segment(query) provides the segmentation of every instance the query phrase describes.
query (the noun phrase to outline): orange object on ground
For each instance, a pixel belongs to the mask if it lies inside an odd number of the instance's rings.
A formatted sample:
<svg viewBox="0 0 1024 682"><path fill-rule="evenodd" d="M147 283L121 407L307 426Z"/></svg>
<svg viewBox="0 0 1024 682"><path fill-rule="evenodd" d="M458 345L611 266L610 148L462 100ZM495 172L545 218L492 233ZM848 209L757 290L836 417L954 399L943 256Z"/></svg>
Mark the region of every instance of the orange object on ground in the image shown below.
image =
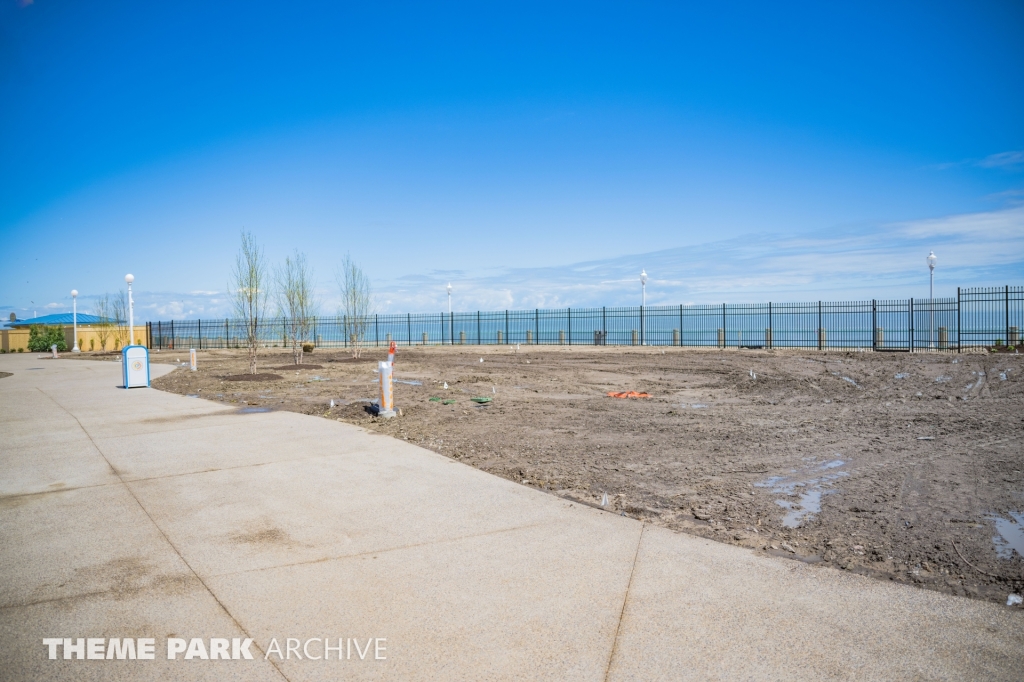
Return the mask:
<svg viewBox="0 0 1024 682"><path fill-rule="evenodd" d="M647 393L632 391L628 391L624 392L609 392L605 395L615 398L651 398L652 396Z"/></svg>

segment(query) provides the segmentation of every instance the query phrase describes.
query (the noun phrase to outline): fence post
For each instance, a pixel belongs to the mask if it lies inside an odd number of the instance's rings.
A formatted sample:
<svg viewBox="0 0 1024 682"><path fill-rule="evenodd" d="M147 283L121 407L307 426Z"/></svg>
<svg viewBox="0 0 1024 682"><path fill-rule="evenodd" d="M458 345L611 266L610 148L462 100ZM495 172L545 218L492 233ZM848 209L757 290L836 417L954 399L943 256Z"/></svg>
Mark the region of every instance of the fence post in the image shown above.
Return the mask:
<svg viewBox="0 0 1024 682"><path fill-rule="evenodd" d="M769 349L773 349L773 313L772 304L769 300L768 307L768 333L766 341Z"/></svg>
<svg viewBox="0 0 1024 682"><path fill-rule="evenodd" d="M197 320L198 324L198 344L199 350L202 350L202 334L201 319Z"/></svg>
<svg viewBox="0 0 1024 682"><path fill-rule="evenodd" d="M604 345L606 341L607 328L606 327L606 308L602 306L602 345Z"/></svg>
<svg viewBox="0 0 1024 682"><path fill-rule="evenodd" d="M1010 346L1009 339L1010 334L1009 313L1009 288L1007 284L1005 287L1005 321L1006 333L1004 337L1006 341L1006 346Z"/></svg>
<svg viewBox="0 0 1024 682"><path fill-rule="evenodd" d="M910 297L908 306L909 320L909 351L914 352L914 299Z"/></svg>
<svg viewBox="0 0 1024 682"><path fill-rule="evenodd" d="M961 353L961 289L959 286L957 289L957 353Z"/></svg>
<svg viewBox="0 0 1024 682"><path fill-rule="evenodd" d="M645 322L644 307L645 306L641 305L640 310L640 335L639 342L640 346L645 345Z"/></svg>
<svg viewBox="0 0 1024 682"><path fill-rule="evenodd" d="M375 346L379 346L379 315L375 314Z"/></svg>
<svg viewBox="0 0 1024 682"><path fill-rule="evenodd" d="M820 351L824 349L823 338L822 313L822 303L819 299L818 306L818 350Z"/></svg>
<svg viewBox="0 0 1024 682"><path fill-rule="evenodd" d="M449 313L450 321L449 319L450 327L450 340L451 344L449 345L454 345L454 312Z"/></svg>
<svg viewBox="0 0 1024 682"><path fill-rule="evenodd" d="M535 309L535 337L534 342L539 345L539 309Z"/></svg>
<svg viewBox="0 0 1024 682"><path fill-rule="evenodd" d="M481 327L480 316L480 312L478 309L477 316L477 327L478 345L481 345L482 341L481 340Z"/></svg>
<svg viewBox="0 0 1024 682"><path fill-rule="evenodd" d="M163 347L162 323L162 321L158 321L158 330L159 346L161 350Z"/></svg>
<svg viewBox="0 0 1024 682"><path fill-rule="evenodd" d="M509 327L509 322L508 311L506 308L505 313L505 344L509 343L508 339Z"/></svg>
<svg viewBox="0 0 1024 682"><path fill-rule="evenodd" d="M874 298L872 301L872 321L871 325L872 331L872 350L877 352L877 302Z"/></svg>
<svg viewBox="0 0 1024 682"><path fill-rule="evenodd" d="M679 330L680 328L680 336L679 347L682 347L684 342L683 340L684 336L683 317L683 305L681 304L679 308L680 325Z"/></svg>
<svg viewBox="0 0 1024 682"><path fill-rule="evenodd" d="M568 345L572 346L572 340L571 317L571 307L567 309L567 319L568 341Z"/></svg>
<svg viewBox="0 0 1024 682"><path fill-rule="evenodd" d="M722 333L721 337L720 346L724 349L727 344L726 319L726 305L724 302L722 305Z"/></svg>

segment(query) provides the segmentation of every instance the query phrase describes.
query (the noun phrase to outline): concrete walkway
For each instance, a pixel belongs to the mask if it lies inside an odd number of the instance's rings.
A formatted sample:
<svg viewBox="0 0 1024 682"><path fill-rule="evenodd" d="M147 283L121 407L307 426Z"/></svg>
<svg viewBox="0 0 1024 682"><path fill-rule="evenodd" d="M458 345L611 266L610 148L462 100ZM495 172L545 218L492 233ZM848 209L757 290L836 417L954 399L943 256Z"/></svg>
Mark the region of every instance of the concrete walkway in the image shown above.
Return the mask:
<svg viewBox="0 0 1024 682"><path fill-rule="evenodd" d="M412 445L344 424L290 413L243 413L214 403L145 389L120 390L120 364L1 355L0 408L0 679L326 680L343 679L450 680L893 679L1021 679L1024 668L1024 612L812 567L648 526L511 483ZM50 659L42 638L155 638L156 660L78 660ZM167 638L251 638L253 660L167 660ZM342 660L266 656L275 638L285 654L288 637L300 641L314 657L343 639ZM386 639L380 661L366 647L370 638ZM348 649L353 638L365 654Z"/></svg>

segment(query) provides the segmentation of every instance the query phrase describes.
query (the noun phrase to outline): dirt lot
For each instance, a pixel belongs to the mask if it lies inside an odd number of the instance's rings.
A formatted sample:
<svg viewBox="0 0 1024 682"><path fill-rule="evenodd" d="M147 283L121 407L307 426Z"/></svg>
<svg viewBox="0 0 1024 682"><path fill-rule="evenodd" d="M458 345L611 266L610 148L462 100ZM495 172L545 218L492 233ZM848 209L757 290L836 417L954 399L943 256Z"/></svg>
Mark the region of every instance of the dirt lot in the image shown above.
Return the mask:
<svg viewBox="0 0 1024 682"><path fill-rule="evenodd" d="M153 383L160 389L240 405L289 410L346 421L409 441L511 480L681 531L800 560L943 591L1003 602L1024 584L1024 359L1015 354L922 354L562 347L458 347L399 349L395 373L395 391L399 419L378 420L364 409L377 393L375 367L384 354L376 349L358 361L339 351L317 350L305 360L321 366L294 370L286 353L275 348L262 355L259 372L274 372L283 379L247 382L225 380L246 370L244 351L200 352L198 373L183 368ZM152 354L155 362L187 362L187 353L168 351ZM650 392L651 399L615 399L607 391ZM471 397L492 397L492 403L478 406Z"/></svg>

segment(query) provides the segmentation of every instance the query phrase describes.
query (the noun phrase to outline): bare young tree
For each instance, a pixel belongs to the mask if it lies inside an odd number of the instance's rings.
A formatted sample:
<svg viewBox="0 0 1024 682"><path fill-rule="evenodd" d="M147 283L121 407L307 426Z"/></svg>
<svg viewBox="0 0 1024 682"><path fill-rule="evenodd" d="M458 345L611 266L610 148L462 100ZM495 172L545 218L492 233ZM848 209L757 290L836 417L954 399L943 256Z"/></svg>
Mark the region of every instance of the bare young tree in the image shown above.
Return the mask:
<svg viewBox="0 0 1024 682"><path fill-rule="evenodd" d="M369 279L360 267L346 254L336 276L342 299L340 313L343 317L344 332L353 350L353 357L358 357L370 323L370 317L373 313L373 300Z"/></svg>
<svg viewBox="0 0 1024 682"><path fill-rule="evenodd" d="M310 336L313 319L317 313L318 303L315 297L315 285L313 272L306 260L305 255L296 251L293 257L286 257L283 265L275 271L277 305L281 315L285 320L285 331L287 340L292 346L294 364L301 364L303 359L303 344Z"/></svg>
<svg viewBox="0 0 1024 682"><path fill-rule="evenodd" d="M110 311L113 319L111 321L111 328L113 332L115 351L126 345L130 345L131 341L128 337L129 331L127 326L128 310L127 293L123 290L121 290L110 299Z"/></svg>
<svg viewBox="0 0 1024 682"><path fill-rule="evenodd" d="M94 313L99 319L96 333L101 346L101 351L105 351L105 346L113 331L113 327L110 297L105 293L97 299L94 308Z"/></svg>
<svg viewBox="0 0 1024 682"><path fill-rule="evenodd" d="M244 231L241 234L241 244L232 273L232 280L229 284L235 315L244 322L250 374L257 374L257 356L259 344L259 327L265 311L268 295L268 286L265 260L262 250L256 243L252 234Z"/></svg>

